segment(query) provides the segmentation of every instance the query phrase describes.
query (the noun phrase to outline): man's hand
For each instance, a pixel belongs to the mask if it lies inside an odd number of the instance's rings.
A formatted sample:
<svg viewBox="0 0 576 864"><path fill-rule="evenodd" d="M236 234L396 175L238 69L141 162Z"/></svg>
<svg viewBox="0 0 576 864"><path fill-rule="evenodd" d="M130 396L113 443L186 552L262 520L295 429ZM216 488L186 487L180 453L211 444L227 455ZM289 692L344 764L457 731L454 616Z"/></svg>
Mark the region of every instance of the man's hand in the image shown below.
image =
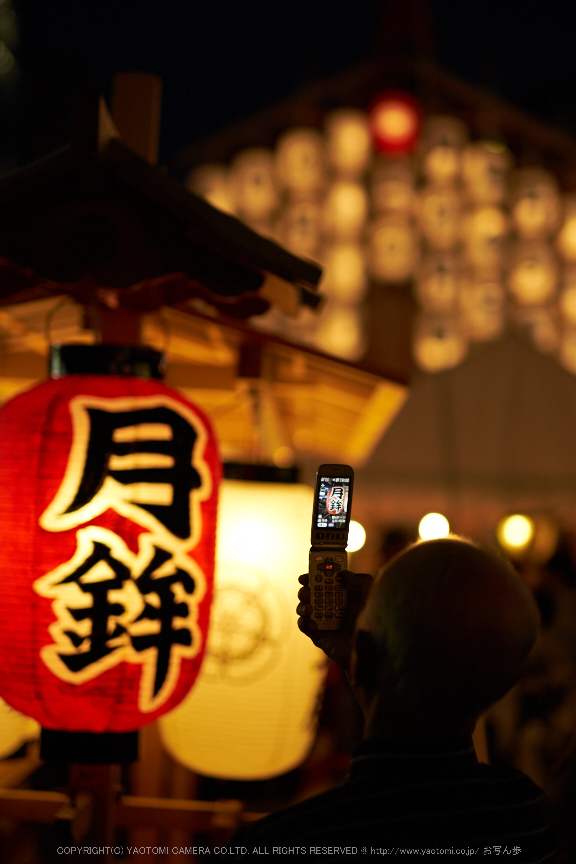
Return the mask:
<svg viewBox="0 0 576 864"><path fill-rule="evenodd" d="M303 587L299 589L298 596L300 602L296 609L298 616L298 627L306 635L348 674L357 618L365 604L372 584L372 577L368 574L361 574L348 571L342 571L348 597L347 605L342 629L327 631L319 630L317 624L311 617L313 611L310 602L310 590L308 586L308 573L299 576L299 581Z"/></svg>

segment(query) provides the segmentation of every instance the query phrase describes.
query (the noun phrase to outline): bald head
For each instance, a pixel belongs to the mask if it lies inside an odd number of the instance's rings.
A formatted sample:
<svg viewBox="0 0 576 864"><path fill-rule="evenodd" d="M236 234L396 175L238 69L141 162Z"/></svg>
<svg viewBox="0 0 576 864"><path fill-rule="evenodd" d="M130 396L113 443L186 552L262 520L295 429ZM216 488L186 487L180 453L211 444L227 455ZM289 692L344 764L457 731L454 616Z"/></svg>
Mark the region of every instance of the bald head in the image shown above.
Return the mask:
<svg viewBox="0 0 576 864"><path fill-rule="evenodd" d="M388 698L391 693L407 712L427 711L439 716L473 719L500 697L515 683L536 637L538 612L530 593L514 570L496 556L465 540L453 537L415 544L396 557L377 577L356 629L368 632L378 659L378 670L373 687L385 690Z"/></svg>

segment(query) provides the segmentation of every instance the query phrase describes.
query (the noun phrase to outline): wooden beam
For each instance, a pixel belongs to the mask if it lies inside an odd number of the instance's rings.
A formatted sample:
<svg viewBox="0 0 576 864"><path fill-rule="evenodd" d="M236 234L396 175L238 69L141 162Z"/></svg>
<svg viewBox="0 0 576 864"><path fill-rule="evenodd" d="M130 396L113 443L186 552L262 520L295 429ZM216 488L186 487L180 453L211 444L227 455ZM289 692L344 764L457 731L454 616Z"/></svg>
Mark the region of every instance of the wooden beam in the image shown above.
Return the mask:
<svg viewBox="0 0 576 864"><path fill-rule="evenodd" d="M234 831L241 823L254 821L267 814L244 812L242 802L238 800L229 800L212 802L150 797L122 796L116 807L116 825L124 827L141 827L145 825L173 828L177 827L197 831L209 831L215 828L227 828Z"/></svg>
<svg viewBox="0 0 576 864"><path fill-rule="evenodd" d="M0 789L0 816L18 821L45 823L54 823L58 817L59 812L65 807L70 807L70 797L64 793L49 791L14 789Z"/></svg>
<svg viewBox="0 0 576 864"><path fill-rule="evenodd" d="M235 799L212 802L154 797L124 795L118 798L113 809L113 824L122 827L151 827L184 828L195 831L211 831L217 829L235 830L240 824L254 821L264 817L265 813L245 811L242 802ZM91 808L91 796L84 793L77 794L74 799L65 793L49 791L14 789L0 789L0 817L26 822L53 823L61 818L82 825L83 830L76 834L84 837ZM110 784L110 791L114 793L114 784Z"/></svg>
<svg viewBox="0 0 576 864"><path fill-rule="evenodd" d="M120 73L115 76L114 81L112 108L114 121L124 142L135 152L152 165L157 164L159 143L162 90L162 82L158 76L142 73Z"/></svg>

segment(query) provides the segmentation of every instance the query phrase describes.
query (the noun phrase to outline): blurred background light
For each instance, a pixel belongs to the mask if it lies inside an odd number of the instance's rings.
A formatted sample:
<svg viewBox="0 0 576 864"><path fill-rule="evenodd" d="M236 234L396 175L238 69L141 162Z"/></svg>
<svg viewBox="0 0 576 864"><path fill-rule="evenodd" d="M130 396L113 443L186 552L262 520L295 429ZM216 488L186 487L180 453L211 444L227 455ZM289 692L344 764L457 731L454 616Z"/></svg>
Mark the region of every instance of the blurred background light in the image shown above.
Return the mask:
<svg viewBox="0 0 576 864"><path fill-rule="evenodd" d="M284 133L279 140L276 149L276 168L279 179L293 196L306 196L317 192L323 187L325 180L325 165L324 138L319 131L311 128L295 128Z"/></svg>
<svg viewBox="0 0 576 864"><path fill-rule="evenodd" d="M549 245L542 241L521 241L512 252L512 263L508 279L509 287L515 300L522 305L531 305L547 303L554 298L558 280L558 265L553 252Z"/></svg>
<svg viewBox="0 0 576 864"><path fill-rule="evenodd" d="M465 358L468 347L468 343L461 324L457 316L429 314L424 313L420 317L415 326L413 346L413 353L420 367L427 372L437 372L457 366Z"/></svg>
<svg viewBox="0 0 576 864"><path fill-rule="evenodd" d="M249 224L264 222L270 219L278 205L279 198L274 169L274 153L264 148L251 148L241 152L232 163L231 170L231 177L238 214Z"/></svg>
<svg viewBox="0 0 576 864"><path fill-rule="evenodd" d="M467 195L471 202L480 205L496 205L501 203L505 197L507 176L511 165L511 156L504 145L499 142L485 141L471 143L464 149L462 155L462 177Z"/></svg>
<svg viewBox="0 0 576 864"><path fill-rule="evenodd" d="M374 101L370 114L370 123L376 149L383 153L397 154L408 153L412 151L419 136L421 117L421 113L418 103L410 94L397 91L383 94Z"/></svg>
<svg viewBox="0 0 576 864"><path fill-rule="evenodd" d="M419 224L423 235L433 248L440 250L448 250L453 248L459 239L460 235L461 201L460 195L454 190L448 187L429 186L421 193L418 203Z"/></svg>
<svg viewBox="0 0 576 864"><path fill-rule="evenodd" d="M324 293L342 303L357 303L364 295L367 281L364 256L362 248L357 244L338 244L325 250L324 256L325 268L324 275L321 285Z"/></svg>
<svg viewBox="0 0 576 864"><path fill-rule="evenodd" d="M454 117L433 115L426 118L423 125L420 148L424 175L431 184L443 185L456 183L459 178L461 166L461 151L468 139L468 130L463 122Z"/></svg>
<svg viewBox="0 0 576 864"><path fill-rule="evenodd" d="M418 250L418 244L411 223L405 218L393 216L386 216L381 218L373 225L370 237L369 253L370 269L375 279L385 282L402 282L410 278L416 266Z"/></svg>
<svg viewBox="0 0 576 864"><path fill-rule="evenodd" d="M330 114L327 119L325 125L327 140L327 158L329 163L341 177L354 179L361 175L366 168L371 156L371 139L369 125L366 114L362 111L350 109L341 109Z"/></svg>
<svg viewBox="0 0 576 864"><path fill-rule="evenodd" d="M456 116L428 115L422 122L420 106L411 95L395 91L379 95L368 111L348 107L326 113L322 128L295 127L284 131L271 148L249 148L239 151L228 166L212 162L190 172L186 187L302 257L317 261L325 272L320 288L326 299L321 315L314 316L307 310L295 320L276 312L270 319L279 333L354 363L373 348L366 305L409 281L416 304L412 327L412 354L419 368L432 373L456 367L480 343L498 339L511 325L528 335L538 350L552 355L570 371L576 373L576 194L561 193L558 179L544 167L514 168L512 154L501 140L471 140L470 128Z"/></svg>
<svg viewBox="0 0 576 864"><path fill-rule="evenodd" d="M376 163L372 172L371 181L371 190L372 206L375 213L380 214L390 213L411 216L414 207L415 195L415 177L410 161L406 158L397 157L393 158L381 158Z"/></svg>
<svg viewBox="0 0 576 864"><path fill-rule="evenodd" d="M523 551L528 547L534 535L534 523L529 517L522 514L514 514L505 517L498 523L497 530L497 538L501 546L508 551L513 552Z"/></svg>
<svg viewBox="0 0 576 864"><path fill-rule="evenodd" d="M349 527L349 536L348 543L346 550L351 553L356 552L364 546L366 539L366 532L363 526L358 522L351 519Z"/></svg>
<svg viewBox="0 0 576 864"><path fill-rule="evenodd" d="M460 269L456 258L446 254L435 256L427 256L422 262L418 271L416 283L416 293L422 309L431 312L445 313L454 311L458 299L461 276Z"/></svg>
<svg viewBox="0 0 576 864"><path fill-rule="evenodd" d="M551 174L543 169L533 168L525 168L517 171L511 180L512 194L511 214L516 229L519 235L527 239L546 239L558 226L560 215L560 202L557 182Z"/></svg>
<svg viewBox="0 0 576 864"><path fill-rule="evenodd" d="M342 241L353 241L358 239L363 232L368 210L368 200L364 185L350 181L340 180L332 184L328 190L324 206L324 228L327 236Z"/></svg>
<svg viewBox="0 0 576 864"><path fill-rule="evenodd" d="M448 536L450 532L450 528L449 523L445 516L439 513L432 512L425 515L420 521L418 529L418 533L421 540L429 540L436 539Z"/></svg>

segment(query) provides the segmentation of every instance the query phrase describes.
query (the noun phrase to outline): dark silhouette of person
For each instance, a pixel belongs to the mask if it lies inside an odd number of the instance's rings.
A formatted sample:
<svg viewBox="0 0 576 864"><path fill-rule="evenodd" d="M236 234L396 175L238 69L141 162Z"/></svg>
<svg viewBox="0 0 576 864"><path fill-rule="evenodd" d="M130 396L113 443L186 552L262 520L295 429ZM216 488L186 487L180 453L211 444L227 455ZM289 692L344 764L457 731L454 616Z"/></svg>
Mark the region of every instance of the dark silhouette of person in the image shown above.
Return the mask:
<svg viewBox="0 0 576 864"><path fill-rule="evenodd" d="M538 614L532 595L516 572L503 559L465 539L452 537L413 544L394 558L373 579L366 574L344 573L349 600L342 631L319 631L312 617L307 573L300 578L298 624L302 632L346 670L364 716L364 739L353 755L350 774L340 786L278 812L241 829L230 844L248 853L263 848L290 856L309 853L317 860L348 860L353 857L409 861L431 853L437 858L501 856L524 862L548 862L554 859L555 842L548 802L543 792L521 771L478 763L471 738L478 717L516 683L537 636Z"/></svg>

